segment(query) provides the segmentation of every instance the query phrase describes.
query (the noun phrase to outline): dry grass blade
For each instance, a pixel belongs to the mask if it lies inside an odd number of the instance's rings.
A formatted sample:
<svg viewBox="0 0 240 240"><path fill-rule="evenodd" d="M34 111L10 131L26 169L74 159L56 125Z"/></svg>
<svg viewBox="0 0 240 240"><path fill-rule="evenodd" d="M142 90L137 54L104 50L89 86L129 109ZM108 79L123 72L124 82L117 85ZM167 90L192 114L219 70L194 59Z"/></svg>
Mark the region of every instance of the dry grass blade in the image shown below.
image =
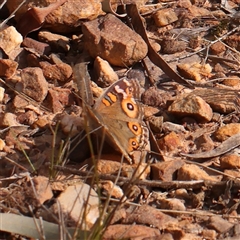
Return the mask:
<svg viewBox="0 0 240 240"><path fill-rule="evenodd" d="M192 158L209 158L219 156L230 151L231 150L239 146L240 144L240 134L236 134L230 137L226 140L219 146L213 150L205 152L193 154L185 154L183 153L180 155Z"/></svg>

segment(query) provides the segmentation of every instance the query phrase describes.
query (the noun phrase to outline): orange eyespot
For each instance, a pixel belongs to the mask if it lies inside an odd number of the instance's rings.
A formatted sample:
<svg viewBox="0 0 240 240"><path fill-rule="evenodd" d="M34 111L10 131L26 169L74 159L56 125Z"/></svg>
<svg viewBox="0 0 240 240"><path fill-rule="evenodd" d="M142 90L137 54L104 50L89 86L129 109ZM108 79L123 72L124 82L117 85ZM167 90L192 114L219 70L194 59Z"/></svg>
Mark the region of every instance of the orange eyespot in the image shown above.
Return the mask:
<svg viewBox="0 0 240 240"><path fill-rule="evenodd" d="M130 100L132 99L128 98L127 99L123 99L121 105L124 112L125 112L128 117L133 118L137 118L139 113L138 110L139 110L137 104Z"/></svg>
<svg viewBox="0 0 240 240"><path fill-rule="evenodd" d="M136 135L141 135L142 133L142 128L140 124L136 122L128 122L128 126L131 131Z"/></svg>
<svg viewBox="0 0 240 240"><path fill-rule="evenodd" d="M136 138L130 138L129 141L129 147L128 148L129 152L131 152L138 149L139 148L139 144Z"/></svg>

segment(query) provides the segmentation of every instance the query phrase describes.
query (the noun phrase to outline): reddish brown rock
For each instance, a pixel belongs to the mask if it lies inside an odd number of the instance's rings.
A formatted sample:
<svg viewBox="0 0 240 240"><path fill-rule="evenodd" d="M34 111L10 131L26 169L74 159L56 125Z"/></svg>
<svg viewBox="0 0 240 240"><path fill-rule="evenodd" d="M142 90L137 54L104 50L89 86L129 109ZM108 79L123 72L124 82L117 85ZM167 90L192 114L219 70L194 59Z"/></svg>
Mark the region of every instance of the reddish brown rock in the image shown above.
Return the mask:
<svg viewBox="0 0 240 240"><path fill-rule="evenodd" d="M179 52L181 52L185 50L187 46L186 42L182 41L177 41L176 39L166 38L162 40L161 45L161 52L165 54L173 54Z"/></svg>
<svg viewBox="0 0 240 240"><path fill-rule="evenodd" d="M176 172L179 168L183 166L184 162L185 161L179 160L174 160L172 161L162 162L158 162L154 164L151 165L152 177L153 180L155 180L170 181L174 180L175 176L174 176Z"/></svg>
<svg viewBox="0 0 240 240"><path fill-rule="evenodd" d="M125 225L117 224L115 225L110 225L105 232L103 238L103 240L107 240L112 239L110 240L127 239L141 240L151 238L155 239L160 236L160 234L159 230L150 227L139 225Z"/></svg>
<svg viewBox="0 0 240 240"><path fill-rule="evenodd" d="M229 78L225 78L227 79L223 80L222 84L226 85L227 86L231 87L238 90L240 89L240 78L237 76L232 76Z"/></svg>
<svg viewBox="0 0 240 240"><path fill-rule="evenodd" d="M178 152L181 148L183 145L182 137L180 137L180 135L174 132L172 132L161 138L163 139L158 140L158 144L161 150L165 151L166 152Z"/></svg>
<svg viewBox="0 0 240 240"><path fill-rule="evenodd" d="M202 232L202 237L205 239L217 239L217 234L215 230L208 229L204 229Z"/></svg>
<svg viewBox="0 0 240 240"><path fill-rule="evenodd" d="M63 110L66 106L70 106L73 102L73 100L71 96L71 92L69 89L65 88L58 88L56 87L49 90L49 94L48 97L51 108L54 113L62 112Z"/></svg>
<svg viewBox="0 0 240 240"><path fill-rule="evenodd" d="M41 69L36 67L37 68L26 68L22 70L21 75L21 83L20 83L15 87L20 91L21 91L38 102L40 102L44 100L48 92L48 84L46 80L43 75L43 73Z"/></svg>
<svg viewBox="0 0 240 240"><path fill-rule="evenodd" d="M15 72L18 66L18 63L12 60L8 59L0 59L0 77L4 77L9 78L13 75L14 75Z"/></svg>
<svg viewBox="0 0 240 240"><path fill-rule="evenodd" d="M173 114L178 116L182 116L186 117L186 116L195 118L200 121L204 122L208 122L212 119L213 113L211 108L202 98L192 94L187 94L189 95L184 95L175 100L168 109L169 112Z"/></svg>
<svg viewBox="0 0 240 240"><path fill-rule="evenodd" d="M142 95L142 99L144 104L157 107L164 107L166 104L167 100L170 100L172 97L171 93L170 93L167 91L159 89L155 87L149 87Z"/></svg>
<svg viewBox="0 0 240 240"><path fill-rule="evenodd" d="M196 81L199 82L203 81L211 77L212 75L211 76L212 69L210 65L208 64L203 65L199 63L195 62L193 63L182 63L177 65L177 69L181 75L182 76L188 79L191 79Z"/></svg>
<svg viewBox="0 0 240 240"><path fill-rule="evenodd" d="M233 227L233 224L228 222L228 221L219 216L212 216L209 221L208 228L211 228L215 230L219 233L224 233L228 231L229 229Z"/></svg>
<svg viewBox="0 0 240 240"><path fill-rule="evenodd" d="M51 50L50 46L48 44L34 40L34 39L26 37L27 38L24 38L22 45L37 55L46 55L50 54Z"/></svg>
<svg viewBox="0 0 240 240"><path fill-rule="evenodd" d="M3 150L6 145L5 141L2 139L0 139L0 151L4 151Z"/></svg>
<svg viewBox="0 0 240 240"><path fill-rule="evenodd" d="M240 156L238 155L232 154L228 154L223 156L220 158L220 165L222 169L239 169L240 167Z"/></svg>
<svg viewBox="0 0 240 240"><path fill-rule="evenodd" d="M101 18L91 21L84 23L82 27L86 49L87 49L92 57L95 58L98 56L106 60L111 64L118 66L130 66L135 63L142 59L146 56L148 49L146 44L142 38L136 32L131 29L115 16L111 14L107 14L107 15Z"/></svg>
<svg viewBox="0 0 240 240"><path fill-rule="evenodd" d="M228 124L224 126L219 128L214 134L214 136L215 136L217 140L222 141L224 141L230 137L236 134L239 134L240 132L240 123L231 123L229 124Z"/></svg>
<svg viewBox="0 0 240 240"><path fill-rule="evenodd" d="M62 51L66 52L70 50L70 39L67 37L63 35L56 34L46 31L41 31L38 33L38 37L41 42L44 42L49 44L54 51Z"/></svg>
<svg viewBox="0 0 240 240"><path fill-rule="evenodd" d="M50 186L49 178L42 176L36 176L38 177L34 177L33 179L34 187L35 185L36 196L40 204L42 204L47 200L51 199L53 196L52 190Z"/></svg>
<svg viewBox="0 0 240 240"><path fill-rule="evenodd" d="M76 27L80 26L80 19L86 20L90 20L94 19L102 13L101 3L100 1L90 0L87 1L83 0L67 0L64 4L60 6L55 10L50 13L46 18L44 26L45 29L49 29L55 32L65 32L76 31ZM50 5L54 1L50 0L46 0L38 1L30 0L25 2L21 8L16 12L15 17L17 22L29 8L36 7L42 8ZM7 6L10 12L13 12L19 5L19 0L12 0L7 2Z"/></svg>
<svg viewBox="0 0 240 240"><path fill-rule="evenodd" d="M127 216L125 220L124 218L124 223L131 223L131 224L135 222L138 224L143 224L152 225L158 228L159 229L164 229L169 225L175 224L177 221L178 220L174 218L169 216L169 215L163 213L159 210L153 207L146 205L142 205L132 213Z"/></svg>
<svg viewBox="0 0 240 240"><path fill-rule="evenodd" d="M17 120L20 124L31 125L37 120L37 114L33 111L28 111L24 113L18 115Z"/></svg>
<svg viewBox="0 0 240 240"><path fill-rule="evenodd" d="M72 73L72 67L65 63L61 63L53 64L53 65L47 62L40 62L40 66L42 67L43 75L44 75L46 79L53 81L59 81L64 82L68 80L71 77Z"/></svg>
<svg viewBox="0 0 240 240"><path fill-rule="evenodd" d="M220 181L218 180L221 180L217 177L213 176L211 176L205 171L196 165L192 164L186 164L178 170L178 180L182 181L199 180Z"/></svg>
<svg viewBox="0 0 240 240"><path fill-rule="evenodd" d="M209 16L207 15L211 14L211 12L205 8L203 7L198 7L193 5L188 8L188 9L191 14L195 17Z"/></svg>
<svg viewBox="0 0 240 240"><path fill-rule="evenodd" d="M22 97L18 95L17 94L13 100L13 104L14 108L19 109L24 109L29 103L27 100Z"/></svg>
<svg viewBox="0 0 240 240"><path fill-rule="evenodd" d="M153 16L155 23L158 27L162 27L172 23L178 20L178 18L176 14L173 10L174 9L168 8L163 8L165 9L161 9L157 11L153 14Z"/></svg>
<svg viewBox="0 0 240 240"><path fill-rule="evenodd" d="M226 49L225 45L224 44L220 42L217 42L215 43L210 46L210 50L212 54L217 55L225 51Z"/></svg>
<svg viewBox="0 0 240 240"><path fill-rule="evenodd" d="M226 44L231 47L237 49L235 50L240 51L240 36L238 34L234 34L229 36L228 36L226 40L225 41Z"/></svg>
<svg viewBox="0 0 240 240"><path fill-rule="evenodd" d="M174 198L169 198L167 199L160 199L159 202L161 204L161 208L164 209L176 210L181 211L185 211L186 209L186 207L185 207L183 202L181 200Z"/></svg>

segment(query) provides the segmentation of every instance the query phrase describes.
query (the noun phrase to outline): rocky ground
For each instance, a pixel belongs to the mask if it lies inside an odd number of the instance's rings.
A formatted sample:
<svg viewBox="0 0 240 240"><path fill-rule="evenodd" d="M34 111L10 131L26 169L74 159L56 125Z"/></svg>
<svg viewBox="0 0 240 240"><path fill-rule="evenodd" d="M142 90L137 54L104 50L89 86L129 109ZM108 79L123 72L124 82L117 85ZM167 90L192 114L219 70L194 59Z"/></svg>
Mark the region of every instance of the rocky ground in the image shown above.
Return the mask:
<svg viewBox="0 0 240 240"><path fill-rule="evenodd" d="M239 0L224 1L204 0L153 1L141 0L103 1L63 0L54 1L50 0L1 0L0 14L2 22L0 26L0 153L1 157L0 166L0 239L24 239L20 237L47 239L162 239L167 240L240 239L239 209L240 145L240 82L239 73L240 49L239 26ZM136 155L131 163L122 160L120 155L100 137L100 148L95 140L94 129L87 129L84 122L85 106L91 107L92 103L103 94L103 90L122 77L138 79L143 92L141 99L144 109L144 119L150 130L148 157L142 163Z"/></svg>

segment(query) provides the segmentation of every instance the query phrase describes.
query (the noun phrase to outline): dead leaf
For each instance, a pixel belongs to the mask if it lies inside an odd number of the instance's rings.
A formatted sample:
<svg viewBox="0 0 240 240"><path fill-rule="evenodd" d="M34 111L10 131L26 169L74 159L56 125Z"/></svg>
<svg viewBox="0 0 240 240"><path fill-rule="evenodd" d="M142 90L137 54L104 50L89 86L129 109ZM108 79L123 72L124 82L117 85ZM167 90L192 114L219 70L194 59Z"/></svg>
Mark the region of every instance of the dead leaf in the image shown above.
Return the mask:
<svg viewBox="0 0 240 240"><path fill-rule="evenodd" d="M207 158L216 157L226 153L235 148L239 146L240 144L240 134L236 134L230 137L219 146L216 148L210 151L194 154L187 154L181 153L182 156L184 156L192 158Z"/></svg>
<svg viewBox="0 0 240 240"><path fill-rule="evenodd" d="M49 14L67 1L68 0L60 0L56 2L51 4L47 7L43 8L35 7L29 9L20 19L17 26L18 31L25 37L28 33L32 32L41 28L41 27L45 21L45 19L47 16Z"/></svg>

